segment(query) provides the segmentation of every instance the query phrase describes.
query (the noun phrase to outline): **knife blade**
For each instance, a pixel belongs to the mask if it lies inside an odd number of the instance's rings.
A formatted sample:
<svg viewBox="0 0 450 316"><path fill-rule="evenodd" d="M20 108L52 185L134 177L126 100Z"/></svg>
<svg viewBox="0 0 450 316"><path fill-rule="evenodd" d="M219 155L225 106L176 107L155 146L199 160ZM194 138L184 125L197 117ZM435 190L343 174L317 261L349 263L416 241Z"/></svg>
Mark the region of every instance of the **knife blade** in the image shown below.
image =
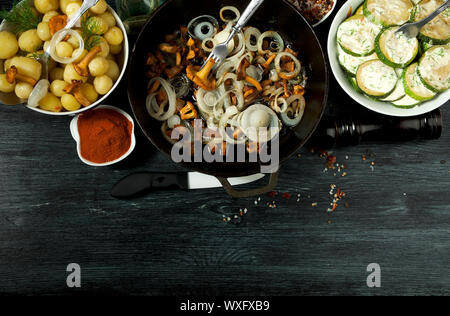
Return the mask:
<svg viewBox="0 0 450 316"><path fill-rule="evenodd" d="M141 172L126 176L113 186L111 192L111 196L115 198L122 199L130 198L154 191L169 190L193 190L222 187L222 185L216 177L196 172L164 173ZM254 182L264 177L264 174L256 174L251 176L243 177L229 178L228 181L234 186L246 184Z"/></svg>

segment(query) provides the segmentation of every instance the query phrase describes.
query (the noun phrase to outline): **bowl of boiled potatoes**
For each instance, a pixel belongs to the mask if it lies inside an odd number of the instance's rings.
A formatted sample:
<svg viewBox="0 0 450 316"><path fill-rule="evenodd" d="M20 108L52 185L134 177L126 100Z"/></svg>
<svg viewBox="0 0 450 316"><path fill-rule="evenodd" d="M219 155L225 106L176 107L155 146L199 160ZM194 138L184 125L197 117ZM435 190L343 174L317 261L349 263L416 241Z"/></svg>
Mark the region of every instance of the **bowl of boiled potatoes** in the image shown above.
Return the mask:
<svg viewBox="0 0 450 316"><path fill-rule="evenodd" d="M116 88L124 74L128 59L129 46L124 26L116 12L105 1L101 0L84 14L70 30L64 30L65 24L79 11L83 0L22 0L10 10L0 12L3 21L0 25L0 103L23 104L35 111L52 115L73 115L97 106ZM45 65L44 51L49 52L48 69Z"/></svg>

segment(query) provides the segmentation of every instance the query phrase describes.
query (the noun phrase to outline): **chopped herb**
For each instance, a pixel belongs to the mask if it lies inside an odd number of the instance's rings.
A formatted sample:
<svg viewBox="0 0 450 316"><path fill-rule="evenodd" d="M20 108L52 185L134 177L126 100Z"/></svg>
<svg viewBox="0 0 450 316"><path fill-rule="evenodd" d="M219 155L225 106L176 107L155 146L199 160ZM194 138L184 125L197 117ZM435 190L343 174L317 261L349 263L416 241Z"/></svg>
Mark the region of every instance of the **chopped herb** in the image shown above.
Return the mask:
<svg viewBox="0 0 450 316"><path fill-rule="evenodd" d="M100 36L96 35L97 32L101 27L100 23L96 20L90 20L89 16L86 15L81 18L81 35L84 41L86 50L90 51L92 48L100 44L101 40Z"/></svg>
<svg viewBox="0 0 450 316"><path fill-rule="evenodd" d="M37 27L40 22L40 18L34 14L31 8L29 1L19 2L21 3L15 2L13 3L13 7L10 11L3 9L0 12L0 18L4 19L13 25L14 29L13 29L16 34L27 31L28 30L37 28Z"/></svg>

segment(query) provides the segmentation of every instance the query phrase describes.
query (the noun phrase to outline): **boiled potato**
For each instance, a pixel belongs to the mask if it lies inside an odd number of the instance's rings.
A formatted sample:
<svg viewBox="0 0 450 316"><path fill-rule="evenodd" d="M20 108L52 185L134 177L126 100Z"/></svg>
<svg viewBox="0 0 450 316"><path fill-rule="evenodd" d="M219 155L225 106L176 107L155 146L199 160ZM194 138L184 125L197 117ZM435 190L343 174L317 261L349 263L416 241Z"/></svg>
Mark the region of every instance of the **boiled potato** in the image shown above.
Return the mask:
<svg viewBox="0 0 450 316"><path fill-rule="evenodd" d="M108 71L104 74L111 78L114 82L117 81L120 75L120 71L119 67L115 61L111 60L107 60L109 65L108 70Z"/></svg>
<svg viewBox="0 0 450 316"><path fill-rule="evenodd" d="M60 99L50 92L48 92L39 102L39 106L41 109L53 112L61 112L62 108L62 105Z"/></svg>
<svg viewBox="0 0 450 316"><path fill-rule="evenodd" d="M67 42L59 42L56 46L55 50L57 55L62 58L67 58L72 56L73 52L73 47Z"/></svg>
<svg viewBox="0 0 450 316"><path fill-rule="evenodd" d="M67 93L64 90L64 89L67 85L67 83L65 81L61 80L55 80L51 83L50 88L50 90L54 95L58 97L62 97L62 96Z"/></svg>
<svg viewBox="0 0 450 316"><path fill-rule="evenodd" d="M0 59L8 59L12 57L17 53L19 49L19 45L15 35L12 33L5 31L1 31L0 34L0 40L1 46L0 55Z"/></svg>
<svg viewBox="0 0 450 316"><path fill-rule="evenodd" d="M123 41L124 37L122 31L117 27L115 26L111 28L105 33L104 37L108 42L111 45L120 45Z"/></svg>
<svg viewBox="0 0 450 316"><path fill-rule="evenodd" d="M49 78L51 82L52 82L56 80L64 80L64 69L59 67L55 67L57 68L52 69L49 74Z"/></svg>
<svg viewBox="0 0 450 316"><path fill-rule="evenodd" d="M0 74L0 91L5 93L9 93L14 91L15 89L15 83L9 83L6 79L6 74Z"/></svg>
<svg viewBox="0 0 450 316"><path fill-rule="evenodd" d="M88 29L94 34L99 35L105 34L108 30L108 25L106 21L101 18L97 16L94 16L88 19L87 25Z"/></svg>
<svg viewBox="0 0 450 316"><path fill-rule="evenodd" d="M39 80L41 76L42 66L38 61L32 58L17 56L12 58L12 59L8 61L8 68L14 65L17 69L20 74L25 75L32 78L36 80Z"/></svg>
<svg viewBox="0 0 450 316"><path fill-rule="evenodd" d="M64 71L64 81L68 82L67 83L71 84L73 80L75 80L85 82L87 81L88 77L83 77L81 76L76 72L74 67L72 63L71 64L67 64Z"/></svg>
<svg viewBox="0 0 450 316"><path fill-rule="evenodd" d="M79 109L80 109L81 105L76 99L73 95L69 94L63 94L61 98L61 103L65 110L66 109L68 111L75 111Z"/></svg>
<svg viewBox="0 0 450 316"><path fill-rule="evenodd" d="M110 45L110 53L114 55L115 55L119 54L122 50L122 48L123 48L121 44L117 45Z"/></svg>
<svg viewBox="0 0 450 316"><path fill-rule="evenodd" d="M76 49L80 47L80 43L75 36L70 36L68 40L67 39L68 44L69 42L73 48L74 49ZM81 30L76 30L76 32L78 32L81 36Z"/></svg>
<svg viewBox="0 0 450 316"><path fill-rule="evenodd" d="M98 98L98 94L95 89L93 85L89 83L84 83L81 87L81 91L84 96L92 103L96 102Z"/></svg>
<svg viewBox="0 0 450 316"><path fill-rule="evenodd" d="M76 59L75 58L74 63L79 63L88 53L89 52L85 49L83 49L83 51L80 56ZM73 57L79 52L80 48L78 48L74 50L72 56Z"/></svg>
<svg viewBox="0 0 450 316"><path fill-rule="evenodd" d="M50 41L52 37L52 35L51 35L48 22L42 22L38 24L37 30L37 34L39 38L43 41Z"/></svg>
<svg viewBox="0 0 450 316"><path fill-rule="evenodd" d="M67 14L66 10L67 6L71 3L78 3L80 6L80 8L82 4L82 0L60 0L59 3L61 11L65 14Z"/></svg>
<svg viewBox="0 0 450 316"><path fill-rule="evenodd" d="M34 6L38 12L42 13L43 14L48 13L46 12L57 10L59 5L58 2L58 0L34 0Z"/></svg>
<svg viewBox="0 0 450 316"><path fill-rule="evenodd" d="M101 18L106 22L109 28L110 28L116 25L116 20L114 16L109 12L106 12L98 16Z"/></svg>
<svg viewBox="0 0 450 316"><path fill-rule="evenodd" d="M36 60L42 55L44 55L44 51L42 50L40 50L33 53L29 53L25 56ZM50 58L48 61L48 70L50 71L55 68L57 63L52 59Z"/></svg>
<svg viewBox="0 0 450 316"><path fill-rule="evenodd" d="M57 11L50 11L46 13L45 13L42 19L42 22L44 22L48 23L52 17L60 15Z"/></svg>
<svg viewBox="0 0 450 316"><path fill-rule="evenodd" d="M97 77L94 80L94 87L98 94L103 95L107 94L111 89L113 85L113 82L111 78L105 75Z"/></svg>
<svg viewBox="0 0 450 316"><path fill-rule="evenodd" d="M78 12L81 7L81 4L76 2L71 2L73 3L69 3L66 8L66 14L70 20L71 17Z"/></svg>
<svg viewBox="0 0 450 316"><path fill-rule="evenodd" d="M107 57L109 55L110 49L108 42L102 37L99 36L99 45L100 45L102 49L100 53L97 54L97 56L103 57Z"/></svg>
<svg viewBox="0 0 450 316"><path fill-rule="evenodd" d="M36 29L31 29L21 34L18 41L18 42L20 49L27 52L34 52L43 46L43 42L39 37Z"/></svg>
<svg viewBox="0 0 450 316"><path fill-rule="evenodd" d="M90 9L91 13L98 15L104 13L107 9L107 5L106 0L100 0L96 5L91 8Z"/></svg>
<svg viewBox="0 0 450 316"><path fill-rule="evenodd" d="M104 75L108 70L109 66L109 64L107 60L103 57L95 57L89 64L88 68L91 75L92 76L96 77Z"/></svg>
<svg viewBox="0 0 450 316"><path fill-rule="evenodd" d="M16 85L15 89L15 93L17 96L18 97L22 99L28 99L33 89L33 86L28 83L22 82L18 82Z"/></svg>

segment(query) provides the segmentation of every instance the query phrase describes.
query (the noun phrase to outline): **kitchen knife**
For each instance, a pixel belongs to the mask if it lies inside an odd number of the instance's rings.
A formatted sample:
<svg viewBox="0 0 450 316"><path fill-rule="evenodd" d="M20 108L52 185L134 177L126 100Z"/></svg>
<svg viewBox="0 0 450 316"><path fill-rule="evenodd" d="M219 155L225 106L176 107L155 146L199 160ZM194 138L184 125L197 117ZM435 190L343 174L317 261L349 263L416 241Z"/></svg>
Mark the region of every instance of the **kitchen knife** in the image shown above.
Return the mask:
<svg viewBox="0 0 450 316"><path fill-rule="evenodd" d="M216 177L196 172L164 173L140 172L142 173L135 173L127 176L114 185L111 192L111 197L122 199L131 198L141 194L154 191L169 190L192 190L223 187ZM228 181L234 186L246 184L254 182L264 177L263 173L245 177L229 178Z"/></svg>

